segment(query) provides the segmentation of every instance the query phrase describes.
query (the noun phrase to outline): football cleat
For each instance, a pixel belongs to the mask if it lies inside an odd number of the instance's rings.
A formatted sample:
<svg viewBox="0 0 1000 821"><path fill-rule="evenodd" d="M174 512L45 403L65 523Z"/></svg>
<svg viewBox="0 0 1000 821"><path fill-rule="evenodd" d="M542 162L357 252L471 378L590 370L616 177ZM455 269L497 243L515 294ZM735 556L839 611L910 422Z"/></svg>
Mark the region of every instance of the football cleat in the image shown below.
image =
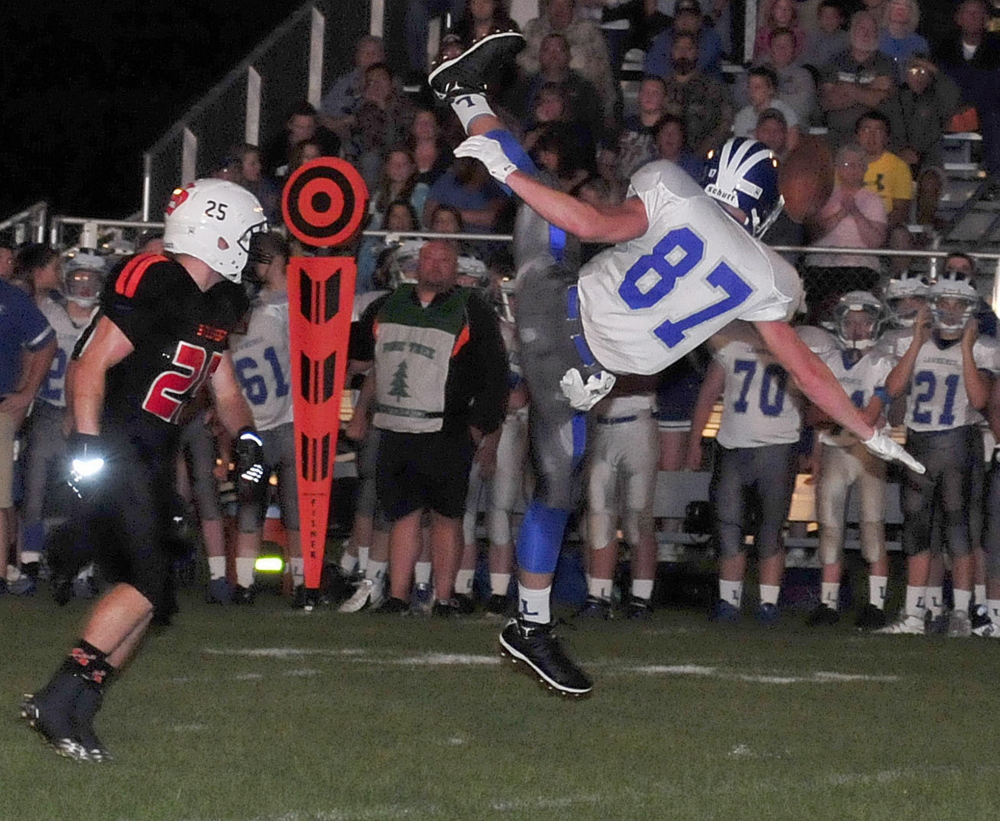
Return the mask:
<svg viewBox="0 0 1000 821"><path fill-rule="evenodd" d="M925 635L925 629L924 621L920 616L901 614L896 620L888 624L884 627L873 631L876 635Z"/></svg>
<svg viewBox="0 0 1000 821"><path fill-rule="evenodd" d="M874 631L884 628L887 624L887 617L884 610L869 602L862 610L857 617L855 624L856 628L863 631Z"/></svg>
<svg viewBox="0 0 1000 821"><path fill-rule="evenodd" d="M953 610L948 617L947 636L950 638L966 638L972 635L972 628L970 619L968 613L963 610Z"/></svg>
<svg viewBox="0 0 1000 821"><path fill-rule="evenodd" d="M456 606L460 615L471 615L475 613L477 605L475 598L472 596L463 594L459 594L454 597L453 602Z"/></svg>
<svg viewBox="0 0 1000 821"><path fill-rule="evenodd" d="M294 587L291 606L294 609L303 609L306 607L308 595L305 585L297 585Z"/></svg>
<svg viewBox="0 0 1000 821"><path fill-rule="evenodd" d="M85 685L75 701L71 717L71 722L75 738L86 753L86 760L95 763L107 763L114 760L113 756L96 735L93 726L93 719L100 707L103 697L102 693L97 687L90 685Z"/></svg>
<svg viewBox="0 0 1000 821"><path fill-rule="evenodd" d="M632 595L625 604L623 612L624 618L631 620L651 620L653 611L649 600Z"/></svg>
<svg viewBox="0 0 1000 821"><path fill-rule="evenodd" d="M482 94L489 85L488 75L508 63L525 47L525 39L517 30L503 31L496 30L484 36L459 55L450 59L443 60L432 69L428 77L428 84L440 100L451 102L465 94L476 93Z"/></svg>
<svg viewBox="0 0 1000 821"><path fill-rule="evenodd" d="M366 608L377 609L384 599L384 592L380 589L376 590L375 581L368 579L362 579L353 595L338 608L339 613L356 613Z"/></svg>
<svg viewBox="0 0 1000 821"><path fill-rule="evenodd" d="M772 603L765 603L761 602L756 608L754 614L754 618L757 623L763 626L774 626L780 619L780 611L777 605Z"/></svg>
<svg viewBox="0 0 1000 821"><path fill-rule="evenodd" d="M574 614L574 618L597 619L612 620L614 616L612 603L609 600L600 598L596 596L588 595L583 605Z"/></svg>
<svg viewBox="0 0 1000 821"><path fill-rule="evenodd" d="M225 578L218 578L209 580L206 595L206 602L210 604L228 604L232 601L233 593L232 584Z"/></svg>
<svg viewBox="0 0 1000 821"><path fill-rule="evenodd" d="M972 635L985 638L1000 638L1000 626L990 620L985 624L972 628Z"/></svg>
<svg viewBox="0 0 1000 821"><path fill-rule="evenodd" d="M97 597L98 593L98 588L97 583L93 576L85 578L75 578L72 584L72 592L74 598L86 600L91 600Z"/></svg>
<svg viewBox="0 0 1000 821"><path fill-rule="evenodd" d="M517 618L510 621L501 633L499 639L502 654L516 662L523 662L544 686L563 696L580 698L592 692L593 684L589 677L565 655L554 633L554 623L543 624L530 622Z"/></svg>
<svg viewBox="0 0 1000 821"><path fill-rule="evenodd" d="M23 574L20 578L10 583L7 588L9 593L16 596L34 596L37 592L37 583L35 579Z"/></svg>
<svg viewBox="0 0 1000 821"><path fill-rule="evenodd" d="M493 594L487 602L485 608L488 615L493 616L498 616L502 617L508 615L511 607L511 600L506 596L498 594Z"/></svg>
<svg viewBox="0 0 1000 821"><path fill-rule="evenodd" d="M231 603L236 605L251 606L254 604L256 593L254 586L244 587L237 585L234 589L232 595Z"/></svg>
<svg viewBox="0 0 1000 821"><path fill-rule="evenodd" d="M410 609L409 605L405 600L393 597L389 597L376 608L373 612L380 615L394 615L408 613Z"/></svg>
<svg viewBox="0 0 1000 821"><path fill-rule="evenodd" d="M925 633L928 635L943 635L947 634L948 630L949 619L948 614L942 612L932 617L929 611L925 617Z"/></svg>
<svg viewBox="0 0 1000 821"><path fill-rule="evenodd" d="M972 606L969 613L972 628L974 632L978 628L982 628L991 622L987 605L979 603Z"/></svg>
<svg viewBox="0 0 1000 821"><path fill-rule="evenodd" d="M410 611L412 615L426 616L430 614L434 601L433 592L428 584L422 583L416 585L411 597L410 607Z"/></svg>
<svg viewBox="0 0 1000 821"><path fill-rule="evenodd" d="M451 618L457 616L462 615L462 611L459 605L455 599L447 600L436 600L433 605L431 612L433 616L441 618Z"/></svg>
<svg viewBox="0 0 1000 821"><path fill-rule="evenodd" d="M839 621L840 616L839 612L825 604L820 604L813 610L809 614L806 620L806 624L811 627L826 626L831 626L836 625Z"/></svg>
<svg viewBox="0 0 1000 821"><path fill-rule="evenodd" d="M21 707L21 715L32 729L38 733L46 744L50 746L59 755L80 762L87 761L88 757L85 748L76 740L69 712L65 705L49 704L40 696L25 694Z"/></svg>
<svg viewBox="0 0 1000 821"><path fill-rule="evenodd" d="M715 603L709 616L710 621L721 623L734 623L739 621L741 617L741 613L740 609L731 603L722 599L718 599Z"/></svg>

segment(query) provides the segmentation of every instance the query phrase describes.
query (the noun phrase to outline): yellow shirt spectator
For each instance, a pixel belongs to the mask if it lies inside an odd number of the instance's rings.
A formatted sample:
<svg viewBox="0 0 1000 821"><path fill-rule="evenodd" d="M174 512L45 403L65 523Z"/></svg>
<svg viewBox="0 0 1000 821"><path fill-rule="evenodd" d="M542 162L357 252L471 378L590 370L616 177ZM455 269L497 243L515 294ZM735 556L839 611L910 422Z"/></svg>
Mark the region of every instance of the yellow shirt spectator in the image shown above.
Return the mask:
<svg viewBox="0 0 1000 821"><path fill-rule="evenodd" d="M867 170L864 177L864 187L873 191L882 199L887 213L891 213L895 202L902 200L910 201L913 197L913 179L908 165L900 157L888 151L884 151L877 160L869 161Z"/></svg>

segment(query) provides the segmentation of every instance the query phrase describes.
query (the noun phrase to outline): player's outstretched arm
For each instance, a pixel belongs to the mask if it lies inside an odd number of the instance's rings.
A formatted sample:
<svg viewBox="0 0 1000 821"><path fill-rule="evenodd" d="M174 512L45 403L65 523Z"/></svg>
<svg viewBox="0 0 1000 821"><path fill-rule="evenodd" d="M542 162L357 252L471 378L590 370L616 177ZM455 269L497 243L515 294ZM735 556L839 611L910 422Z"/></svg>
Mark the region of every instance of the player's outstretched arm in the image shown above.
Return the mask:
<svg viewBox="0 0 1000 821"><path fill-rule="evenodd" d="M455 156L479 159L495 179L506 185L545 220L578 237L581 241L613 243L627 241L641 236L648 229L648 220L643 203L636 197L630 198L620 205L600 210L591 205L550 187L521 171L507 155L499 141L484 135L470 137L456 148Z"/></svg>

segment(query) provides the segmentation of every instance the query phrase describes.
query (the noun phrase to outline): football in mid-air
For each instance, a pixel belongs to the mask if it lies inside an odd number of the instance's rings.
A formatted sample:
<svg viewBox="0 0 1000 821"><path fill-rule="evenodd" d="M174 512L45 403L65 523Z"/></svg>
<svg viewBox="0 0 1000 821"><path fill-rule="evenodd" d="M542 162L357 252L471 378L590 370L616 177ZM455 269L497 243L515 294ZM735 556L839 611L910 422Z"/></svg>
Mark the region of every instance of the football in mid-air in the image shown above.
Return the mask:
<svg viewBox="0 0 1000 821"><path fill-rule="evenodd" d="M834 184L834 167L832 150L823 138L804 134L796 147L779 166L779 187L784 200L784 210L794 222L805 223L815 216L830 197Z"/></svg>

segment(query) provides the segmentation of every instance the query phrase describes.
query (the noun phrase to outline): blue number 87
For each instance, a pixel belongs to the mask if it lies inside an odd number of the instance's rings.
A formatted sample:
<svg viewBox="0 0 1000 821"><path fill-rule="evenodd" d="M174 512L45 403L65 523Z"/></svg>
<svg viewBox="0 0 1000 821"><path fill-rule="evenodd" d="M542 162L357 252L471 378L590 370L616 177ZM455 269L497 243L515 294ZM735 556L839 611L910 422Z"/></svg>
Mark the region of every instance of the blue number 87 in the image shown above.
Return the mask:
<svg viewBox="0 0 1000 821"><path fill-rule="evenodd" d="M628 270L618 290L621 297L630 308L635 310L653 307L672 292L678 280L691 272L704 258L705 242L691 228L674 228L658 242L651 253L640 257ZM742 304L753 292L753 288L724 262L720 262L705 278L706 282L726 293L722 299L677 321L666 320L654 329L654 334L671 348L683 341L685 332ZM660 277L647 289L641 290L638 284L651 270ZM684 255L674 262L670 261L679 249Z"/></svg>

